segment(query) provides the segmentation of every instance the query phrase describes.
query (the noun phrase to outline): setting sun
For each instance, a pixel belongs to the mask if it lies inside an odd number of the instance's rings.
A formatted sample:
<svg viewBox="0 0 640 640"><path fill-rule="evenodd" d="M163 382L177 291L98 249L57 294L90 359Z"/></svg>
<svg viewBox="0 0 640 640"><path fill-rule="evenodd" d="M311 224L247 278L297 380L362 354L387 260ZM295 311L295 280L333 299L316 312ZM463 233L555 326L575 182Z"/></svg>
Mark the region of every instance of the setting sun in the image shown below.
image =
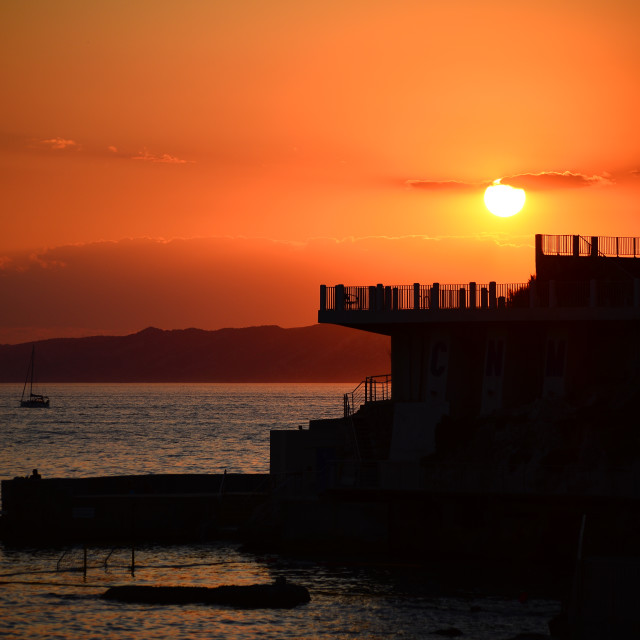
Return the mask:
<svg viewBox="0 0 640 640"><path fill-rule="evenodd" d="M509 217L518 213L524 206L526 196L524 189L519 189L506 185L495 183L487 188L484 195L484 201L488 210L495 215L501 217Z"/></svg>

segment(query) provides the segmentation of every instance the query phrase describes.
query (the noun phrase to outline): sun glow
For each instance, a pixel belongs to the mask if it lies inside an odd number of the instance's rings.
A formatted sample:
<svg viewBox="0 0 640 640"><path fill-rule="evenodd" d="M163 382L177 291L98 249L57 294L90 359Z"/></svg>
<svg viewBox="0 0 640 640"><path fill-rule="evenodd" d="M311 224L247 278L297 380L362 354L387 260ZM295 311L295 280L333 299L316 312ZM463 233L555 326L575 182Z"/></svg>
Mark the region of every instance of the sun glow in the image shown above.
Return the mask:
<svg viewBox="0 0 640 640"><path fill-rule="evenodd" d="M484 201L488 210L495 215L501 217L509 217L518 213L524 206L526 197L524 189L519 189L506 185L502 185L497 181L486 189L484 196Z"/></svg>

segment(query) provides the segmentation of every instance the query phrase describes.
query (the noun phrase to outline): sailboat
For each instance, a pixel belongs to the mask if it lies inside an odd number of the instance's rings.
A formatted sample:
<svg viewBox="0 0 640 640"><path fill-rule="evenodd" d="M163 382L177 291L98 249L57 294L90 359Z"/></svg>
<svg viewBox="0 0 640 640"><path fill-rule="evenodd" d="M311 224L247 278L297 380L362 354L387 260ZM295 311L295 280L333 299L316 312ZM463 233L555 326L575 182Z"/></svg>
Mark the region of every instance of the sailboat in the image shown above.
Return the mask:
<svg viewBox="0 0 640 640"><path fill-rule="evenodd" d="M34 370L35 352L35 346L32 345L32 352L30 362L27 373L20 402L20 407L34 407L49 408L49 400L48 396L33 393ZM29 388L29 392L27 395L27 384Z"/></svg>

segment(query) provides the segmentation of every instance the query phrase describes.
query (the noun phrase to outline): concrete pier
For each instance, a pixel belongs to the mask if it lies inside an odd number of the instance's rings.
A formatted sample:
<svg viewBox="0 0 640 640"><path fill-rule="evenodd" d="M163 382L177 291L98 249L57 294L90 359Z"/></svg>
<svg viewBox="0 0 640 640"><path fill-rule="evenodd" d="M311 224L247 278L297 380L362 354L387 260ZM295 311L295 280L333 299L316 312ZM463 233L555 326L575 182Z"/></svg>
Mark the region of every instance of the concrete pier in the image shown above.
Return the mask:
<svg viewBox="0 0 640 640"><path fill-rule="evenodd" d="M269 474L164 474L157 475L123 476L84 478L18 478L2 481L2 518L0 522L0 536L5 542L42 544L97 541L109 543L144 541L198 541L234 536L241 527L245 526L255 512L268 498Z"/></svg>

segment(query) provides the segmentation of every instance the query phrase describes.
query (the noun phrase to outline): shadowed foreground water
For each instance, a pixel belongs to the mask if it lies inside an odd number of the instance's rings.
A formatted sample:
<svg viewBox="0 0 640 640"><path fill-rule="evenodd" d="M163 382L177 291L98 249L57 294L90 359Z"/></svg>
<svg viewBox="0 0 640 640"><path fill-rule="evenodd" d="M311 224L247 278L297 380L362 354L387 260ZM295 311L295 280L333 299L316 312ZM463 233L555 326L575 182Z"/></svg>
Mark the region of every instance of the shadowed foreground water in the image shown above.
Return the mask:
<svg viewBox="0 0 640 640"><path fill-rule="evenodd" d="M128 639L133 638L438 638L437 631L457 628L464 638L505 640L524 633L547 635L547 622L559 609L559 602L517 576L501 582L489 571L464 578L454 576L444 568L376 564L353 558L331 563L325 559L249 554L234 544L221 544L135 548L135 573L131 574L131 549L88 548L86 576L83 572L83 548L27 549L0 547L0 638ZM20 385L0 385L0 478L27 474L35 467L46 477L149 473L268 472L269 430L275 428L295 429L312 418L340 416L343 393L356 385L214 385L48 385L52 406L49 410L17 408ZM270 582L281 575L310 589L311 603L289 610L237 610L216 606L149 606L103 601L99 596L110 586L123 584L186 585L210 586Z"/></svg>
<svg viewBox="0 0 640 640"><path fill-rule="evenodd" d="M513 638L522 633L547 634L547 621L559 610L557 601L532 593L526 602L520 602L526 585L491 586L491 593L486 592L487 585L447 584L441 573L417 566L374 565L369 563L336 563L313 559L292 559L277 555L255 556L240 551L236 546L224 543L198 546L144 547L135 551L136 567L133 577L130 571L131 549L117 549L103 566L110 549L88 548L88 570L83 574L83 549L69 549L57 574L55 568L64 550L4 550L1 560L0 627L1 637L86 639L92 637L118 640L132 637L157 638L261 638L415 638L438 637L436 632L456 627L469 639ZM139 605L104 601L99 596L110 586L118 584L173 584L207 586L272 582L279 575L309 588L312 602L289 610L243 610L207 605L165 606Z"/></svg>

